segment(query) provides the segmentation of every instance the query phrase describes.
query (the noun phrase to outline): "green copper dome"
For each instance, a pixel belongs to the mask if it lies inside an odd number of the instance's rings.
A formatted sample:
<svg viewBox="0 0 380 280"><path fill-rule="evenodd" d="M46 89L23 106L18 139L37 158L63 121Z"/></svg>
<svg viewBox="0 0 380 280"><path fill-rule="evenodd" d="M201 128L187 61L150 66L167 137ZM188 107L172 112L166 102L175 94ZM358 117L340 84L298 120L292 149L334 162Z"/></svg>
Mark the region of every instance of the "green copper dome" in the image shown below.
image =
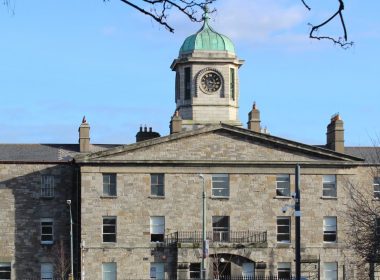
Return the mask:
<svg viewBox="0 0 380 280"><path fill-rule="evenodd" d="M232 42L229 38L214 31L209 24L209 19L207 11L203 17L204 23L201 29L197 33L190 36L186 38L180 50L180 54L190 53L194 51L226 51L235 54L235 50L234 46Z"/></svg>

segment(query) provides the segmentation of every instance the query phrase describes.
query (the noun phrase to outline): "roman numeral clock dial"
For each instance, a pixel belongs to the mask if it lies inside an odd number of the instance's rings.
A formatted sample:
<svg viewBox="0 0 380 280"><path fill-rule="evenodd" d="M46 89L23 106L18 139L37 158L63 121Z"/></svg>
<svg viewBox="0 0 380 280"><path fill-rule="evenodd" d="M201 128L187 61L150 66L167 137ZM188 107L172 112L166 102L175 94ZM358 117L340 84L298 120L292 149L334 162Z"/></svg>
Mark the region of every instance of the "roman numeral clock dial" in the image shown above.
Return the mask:
<svg viewBox="0 0 380 280"><path fill-rule="evenodd" d="M221 79L218 74L217 74L213 72L209 72L205 74L204 74L201 79L201 87L204 92L209 93L213 93L219 90L221 86Z"/></svg>

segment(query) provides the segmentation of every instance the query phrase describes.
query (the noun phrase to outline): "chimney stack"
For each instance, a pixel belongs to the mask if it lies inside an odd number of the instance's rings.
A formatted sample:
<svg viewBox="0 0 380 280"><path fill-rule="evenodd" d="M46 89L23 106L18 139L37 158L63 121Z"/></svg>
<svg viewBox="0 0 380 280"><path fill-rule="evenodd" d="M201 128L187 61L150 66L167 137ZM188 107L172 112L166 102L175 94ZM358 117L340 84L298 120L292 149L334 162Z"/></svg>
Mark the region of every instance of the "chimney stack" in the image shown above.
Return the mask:
<svg viewBox="0 0 380 280"><path fill-rule="evenodd" d="M79 151L82 153L89 152L90 150L90 127L86 120L85 115L82 120L82 122L78 130L79 134Z"/></svg>
<svg viewBox="0 0 380 280"><path fill-rule="evenodd" d="M139 131L136 135L136 142L144 141L147 140L155 138L160 137L160 134L152 130L152 127L149 127L149 132L147 127L145 124L144 129L141 125Z"/></svg>
<svg viewBox="0 0 380 280"><path fill-rule="evenodd" d="M339 112L331 117L331 121L330 123L327 127L327 142L326 147L337 152L344 153L344 124L340 117Z"/></svg>
<svg viewBox="0 0 380 280"><path fill-rule="evenodd" d="M182 119L179 115L179 111L177 110L173 116L170 123L170 133L172 134L177 133L182 131Z"/></svg>
<svg viewBox="0 0 380 280"><path fill-rule="evenodd" d="M260 111L257 109L255 101L253 104L252 111L249 112L248 117L248 129L255 132L261 132L260 121Z"/></svg>

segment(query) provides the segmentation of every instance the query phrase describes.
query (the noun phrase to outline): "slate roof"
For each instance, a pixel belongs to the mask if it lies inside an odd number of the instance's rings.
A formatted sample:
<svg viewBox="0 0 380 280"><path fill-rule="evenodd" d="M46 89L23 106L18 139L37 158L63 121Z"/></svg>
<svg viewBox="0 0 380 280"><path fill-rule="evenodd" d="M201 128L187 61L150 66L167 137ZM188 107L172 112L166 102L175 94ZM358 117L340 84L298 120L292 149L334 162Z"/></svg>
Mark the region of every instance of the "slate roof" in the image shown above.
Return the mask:
<svg viewBox="0 0 380 280"><path fill-rule="evenodd" d="M74 156L79 154L79 144L0 144L0 162L66 162L70 162ZM112 148L120 145L114 144L95 144L90 147L91 152L97 152Z"/></svg>
<svg viewBox="0 0 380 280"><path fill-rule="evenodd" d="M345 153L356 157L363 158L365 161L365 163L372 164L380 164L380 147L345 147Z"/></svg>

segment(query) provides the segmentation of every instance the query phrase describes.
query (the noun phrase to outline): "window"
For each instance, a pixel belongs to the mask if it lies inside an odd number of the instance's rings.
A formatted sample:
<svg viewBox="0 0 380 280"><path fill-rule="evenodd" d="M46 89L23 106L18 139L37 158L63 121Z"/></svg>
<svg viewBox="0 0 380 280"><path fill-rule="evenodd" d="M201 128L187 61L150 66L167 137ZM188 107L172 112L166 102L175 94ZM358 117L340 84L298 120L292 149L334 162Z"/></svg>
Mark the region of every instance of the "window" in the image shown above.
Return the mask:
<svg viewBox="0 0 380 280"><path fill-rule="evenodd" d="M187 67L184 69L185 73L185 79L184 83L185 93L185 100L189 100L191 95L191 71L190 67Z"/></svg>
<svg viewBox="0 0 380 280"><path fill-rule="evenodd" d="M151 174L151 195L154 196L164 196L164 174Z"/></svg>
<svg viewBox="0 0 380 280"><path fill-rule="evenodd" d="M324 242L336 242L337 238L337 221L336 217L324 217L323 220L323 238Z"/></svg>
<svg viewBox="0 0 380 280"><path fill-rule="evenodd" d="M276 195L279 196L290 196L290 176L288 175L277 175L276 178Z"/></svg>
<svg viewBox="0 0 380 280"><path fill-rule="evenodd" d="M230 95L233 101L234 99L235 101L235 70L234 68L230 68Z"/></svg>
<svg viewBox="0 0 380 280"><path fill-rule="evenodd" d="M151 263L150 270L150 279L154 279L161 280L165 279L164 264L165 263Z"/></svg>
<svg viewBox="0 0 380 280"><path fill-rule="evenodd" d="M326 197L337 197L336 178L336 176L334 175L323 175L323 196Z"/></svg>
<svg viewBox="0 0 380 280"><path fill-rule="evenodd" d="M190 269L190 279L200 279L201 277L201 264L199 263L191 263L190 266L189 271Z"/></svg>
<svg viewBox="0 0 380 280"><path fill-rule="evenodd" d="M115 196L117 195L116 186L116 174L103 174L103 195L106 196Z"/></svg>
<svg viewBox="0 0 380 280"><path fill-rule="evenodd" d="M230 241L229 240L229 216L214 216L212 217L213 235L213 241L226 242Z"/></svg>
<svg viewBox="0 0 380 280"><path fill-rule="evenodd" d="M41 197L54 197L54 176L50 175L42 175L41 178Z"/></svg>
<svg viewBox="0 0 380 280"><path fill-rule="evenodd" d="M151 242L162 242L164 241L165 227L165 217L163 216L154 216L150 217L150 228L151 238Z"/></svg>
<svg viewBox="0 0 380 280"><path fill-rule="evenodd" d="M11 278L11 263L0 263L0 279L3 280L10 280Z"/></svg>
<svg viewBox="0 0 380 280"><path fill-rule="evenodd" d="M254 270L254 263L252 262L244 262L246 263L242 263L242 273L243 279L248 279L246 280L253 279L254 275L255 275Z"/></svg>
<svg viewBox="0 0 380 280"><path fill-rule="evenodd" d="M326 262L328 263L323 263L323 269L324 279L327 280L337 280L337 263L335 262Z"/></svg>
<svg viewBox="0 0 380 280"><path fill-rule="evenodd" d="M117 278L117 267L115 262L109 262L107 263L102 263L102 280L116 280Z"/></svg>
<svg viewBox="0 0 380 280"><path fill-rule="evenodd" d="M278 278L281 279L291 279L291 263L289 262L279 262L277 268L278 274Z"/></svg>
<svg viewBox="0 0 380 280"><path fill-rule="evenodd" d="M374 192L374 198L380 200L380 177L375 177L374 180L373 184Z"/></svg>
<svg viewBox="0 0 380 280"><path fill-rule="evenodd" d="M116 221L117 221L116 217L103 217L103 242L116 242Z"/></svg>
<svg viewBox="0 0 380 280"><path fill-rule="evenodd" d="M41 263L41 280L53 280L54 273L53 272L53 264L51 263Z"/></svg>
<svg viewBox="0 0 380 280"><path fill-rule="evenodd" d="M42 218L40 224L41 222L41 244L53 244L54 240L54 220L50 218Z"/></svg>
<svg viewBox="0 0 380 280"><path fill-rule="evenodd" d="M277 242L290 243L291 241L290 237L291 235L291 222L290 217L277 217Z"/></svg>
<svg viewBox="0 0 380 280"><path fill-rule="evenodd" d="M227 174L216 174L212 175L212 195L215 197L228 197L229 195L229 175Z"/></svg>

